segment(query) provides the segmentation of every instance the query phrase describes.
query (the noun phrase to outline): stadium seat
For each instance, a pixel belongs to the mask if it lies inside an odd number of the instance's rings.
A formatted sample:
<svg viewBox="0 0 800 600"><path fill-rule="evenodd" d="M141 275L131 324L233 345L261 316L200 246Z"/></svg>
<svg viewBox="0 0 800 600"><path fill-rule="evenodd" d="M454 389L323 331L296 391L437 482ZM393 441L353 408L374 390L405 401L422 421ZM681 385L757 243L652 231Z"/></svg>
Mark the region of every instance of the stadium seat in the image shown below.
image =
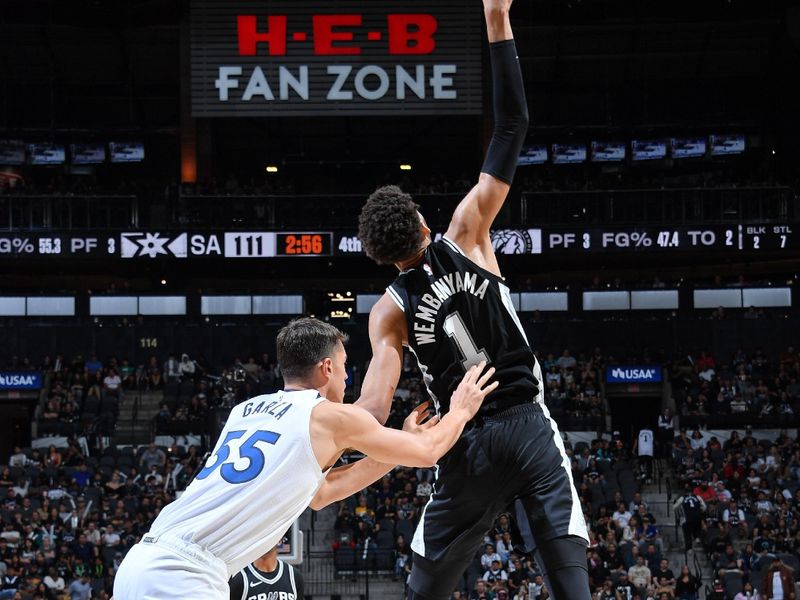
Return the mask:
<svg viewBox="0 0 800 600"><path fill-rule="evenodd" d="M726 598L731 599L732 600L743 588L743 582L742 571L737 569L735 570L727 570L724 575L723 582L725 588Z"/></svg>

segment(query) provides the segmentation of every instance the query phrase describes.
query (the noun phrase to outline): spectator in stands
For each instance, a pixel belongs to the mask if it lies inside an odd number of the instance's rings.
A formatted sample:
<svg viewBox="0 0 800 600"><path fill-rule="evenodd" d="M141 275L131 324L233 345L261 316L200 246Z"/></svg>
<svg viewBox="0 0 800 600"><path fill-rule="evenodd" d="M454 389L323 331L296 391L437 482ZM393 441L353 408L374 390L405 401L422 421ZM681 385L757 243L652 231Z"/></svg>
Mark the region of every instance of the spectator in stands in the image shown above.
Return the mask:
<svg viewBox="0 0 800 600"><path fill-rule="evenodd" d="M103 393L104 397L119 398L121 385L122 385L122 380L115 369L111 368L103 380Z"/></svg>
<svg viewBox="0 0 800 600"><path fill-rule="evenodd" d="M119 375L122 381L122 385L124 389L135 389L136 387L135 368L126 357L121 363L119 370Z"/></svg>
<svg viewBox="0 0 800 600"><path fill-rule="evenodd" d="M179 373L181 378L185 380L190 380L194 379L195 374L196 370L195 364L186 353L182 353L181 360L178 366Z"/></svg>
<svg viewBox="0 0 800 600"><path fill-rule="evenodd" d="M47 589L51 591L51 596L56 596L58 592L62 592L66 587L65 579L57 572L55 566L48 567L48 574L44 578L43 582L47 588Z"/></svg>
<svg viewBox="0 0 800 600"><path fill-rule="evenodd" d="M661 451L661 457L667 457L670 455L672 443L674 437L674 430L675 426L671 408L665 408L661 415L659 415L657 422L658 441Z"/></svg>
<svg viewBox="0 0 800 600"><path fill-rule="evenodd" d="M502 567L501 560L495 558L488 569L484 571L482 579L494 588L499 582L506 582L508 579L508 574Z"/></svg>
<svg viewBox="0 0 800 600"><path fill-rule="evenodd" d="M683 565L680 574L676 580L675 585L675 597L679 600L697 600L697 593L701 586L701 582L691 573L687 565Z"/></svg>
<svg viewBox="0 0 800 600"><path fill-rule="evenodd" d="M88 572L85 572L80 575L80 578L72 582L69 587L70 600L89 600L92 595L92 590Z"/></svg>
<svg viewBox="0 0 800 600"><path fill-rule="evenodd" d="M629 568L628 573L628 577L632 585L636 587L639 594L642 595L647 587L651 584L652 580L651 571L645 562L645 557L641 555L637 557L635 565Z"/></svg>
<svg viewBox="0 0 800 600"><path fill-rule="evenodd" d="M563 371L565 371L568 369L574 369L577 363L576 359L571 355L569 349L564 349L562 354L556 362L557 366Z"/></svg>
<svg viewBox="0 0 800 600"><path fill-rule="evenodd" d="M494 595L488 590L486 582L481 578L476 581L474 588L470 593L469 600L493 600Z"/></svg>
<svg viewBox="0 0 800 600"><path fill-rule="evenodd" d="M496 552L493 544L486 544L484 548L484 552L482 556L481 554L480 561L481 565L484 570L485 571L490 569L494 561L498 561L502 563L502 559L500 555Z"/></svg>
<svg viewBox="0 0 800 600"><path fill-rule="evenodd" d="M411 551L408 545L406 544L404 536L398 535L396 541L393 554L394 560L394 580L397 580L403 576L406 566L410 562L411 556Z"/></svg>
<svg viewBox="0 0 800 600"><path fill-rule="evenodd" d="M88 375L93 376L95 375L103 369L103 363L97 358L96 354L92 354L89 360L86 361L85 366L85 370Z"/></svg>
<svg viewBox="0 0 800 600"><path fill-rule="evenodd" d="M735 500L732 500L727 508L723 512L722 517L722 521L731 528L732 531L737 533L741 539L746 538L748 534L748 527L744 511L740 508Z"/></svg>
<svg viewBox="0 0 800 600"><path fill-rule="evenodd" d="M175 383L179 381L181 375L179 362L175 357L173 353L169 353L167 361L164 362L163 368L164 378L166 383Z"/></svg>
<svg viewBox="0 0 800 600"><path fill-rule="evenodd" d="M755 590L753 584L748 581L744 583L742 591L735 595L733 600L764 600L763 596Z"/></svg>
<svg viewBox="0 0 800 600"><path fill-rule="evenodd" d="M793 600L796 598L794 581L794 572L780 560L780 558L774 555L770 555L771 564L763 577L762 588L764 595L767 600Z"/></svg>
<svg viewBox="0 0 800 600"><path fill-rule="evenodd" d="M148 365L146 372L146 386L148 390L157 390L163 387L162 371L155 356L151 356Z"/></svg>
<svg viewBox="0 0 800 600"><path fill-rule="evenodd" d="M155 466L162 469L166 463L166 454L152 442L151 442L146 450L142 454L140 460L140 465L145 471L149 472L152 466Z"/></svg>

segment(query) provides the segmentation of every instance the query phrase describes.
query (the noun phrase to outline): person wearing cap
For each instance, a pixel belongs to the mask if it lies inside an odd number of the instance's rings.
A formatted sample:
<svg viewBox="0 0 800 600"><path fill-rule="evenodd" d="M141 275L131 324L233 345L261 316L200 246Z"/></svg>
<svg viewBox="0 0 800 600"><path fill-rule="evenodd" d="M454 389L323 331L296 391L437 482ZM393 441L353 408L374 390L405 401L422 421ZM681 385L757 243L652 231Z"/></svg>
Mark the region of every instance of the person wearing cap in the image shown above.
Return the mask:
<svg viewBox="0 0 800 600"><path fill-rule="evenodd" d="M623 571L619 575L619 577L615 586L615 590L621 600L632 600L636 591L634 587L630 582L627 573Z"/></svg>
<svg viewBox="0 0 800 600"><path fill-rule="evenodd" d="M502 568L502 564L499 558L497 559L493 559L490 568L485 571L482 578L484 581L490 584L496 584L501 581L508 581L508 573Z"/></svg>
<svg viewBox="0 0 800 600"><path fill-rule="evenodd" d="M773 554L769 554L768 557L771 561L770 566L763 578L762 587L765 600L796 600L794 581L794 571L780 560L780 558Z"/></svg>
<svg viewBox="0 0 800 600"><path fill-rule="evenodd" d="M735 531L740 538L746 538L748 535L748 526L744 511L740 508L735 500L732 500L727 509L724 510L722 516L722 521L728 525L731 529L731 531Z"/></svg>
<svg viewBox="0 0 800 600"><path fill-rule="evenodd" d="M715 490L717 497L718 501L723 503L731 501L732 495L730 491L726 489L724 481L717 481L715 485Z"/></svg>

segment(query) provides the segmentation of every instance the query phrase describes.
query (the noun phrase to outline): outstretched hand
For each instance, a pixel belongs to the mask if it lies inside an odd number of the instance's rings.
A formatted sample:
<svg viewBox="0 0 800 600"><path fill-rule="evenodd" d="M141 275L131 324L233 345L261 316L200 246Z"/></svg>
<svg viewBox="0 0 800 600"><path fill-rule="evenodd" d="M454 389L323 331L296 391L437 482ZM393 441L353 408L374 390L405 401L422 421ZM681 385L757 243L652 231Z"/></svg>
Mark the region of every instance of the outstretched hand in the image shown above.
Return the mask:
<svg viewBox="0 0 800 600"><path fill-rule="evenodd" d="M416 407L405 419L403 425L403 431L416 434L427 430L435 425L439 422L439 417L435 415L431 416L430 405L430 401L425 401Z"/></svg>
<svg viewBox="0 0 800 600"><path fill-rule="evenodd" d="M497 388L499 384L496 380L490 384L488 383L495 372L495 367L489 368L484 374L483 372L487 362L483 361L469 369L453 394L450 401L450 406L451 410L465 410L471 419L479 409L485 397Z"/></svg>

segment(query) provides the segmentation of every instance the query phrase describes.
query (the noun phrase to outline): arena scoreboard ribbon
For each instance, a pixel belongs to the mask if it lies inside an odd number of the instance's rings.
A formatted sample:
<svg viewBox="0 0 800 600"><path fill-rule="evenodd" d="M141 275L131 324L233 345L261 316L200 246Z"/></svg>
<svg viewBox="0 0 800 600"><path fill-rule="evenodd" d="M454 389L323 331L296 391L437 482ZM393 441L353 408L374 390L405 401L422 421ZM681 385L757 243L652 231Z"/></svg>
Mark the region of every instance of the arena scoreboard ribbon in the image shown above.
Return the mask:
<svg viewBox="0 0 800 600"><path fill-rule="evenodd" d="M169 231L92 232L90 233L0 233L0 260L68 258L73 259L115 259L135 261L168 260L298 258L308 257L365 256L356 234L351 231ZM733 224L722 226L647 227L498 229L491 232L494 250L501 255L521 255L570 256L611 254L685 254L712 252L722 254L755 256L760 254L789 255L800 251L800 232L794 224Z"/></svg>

